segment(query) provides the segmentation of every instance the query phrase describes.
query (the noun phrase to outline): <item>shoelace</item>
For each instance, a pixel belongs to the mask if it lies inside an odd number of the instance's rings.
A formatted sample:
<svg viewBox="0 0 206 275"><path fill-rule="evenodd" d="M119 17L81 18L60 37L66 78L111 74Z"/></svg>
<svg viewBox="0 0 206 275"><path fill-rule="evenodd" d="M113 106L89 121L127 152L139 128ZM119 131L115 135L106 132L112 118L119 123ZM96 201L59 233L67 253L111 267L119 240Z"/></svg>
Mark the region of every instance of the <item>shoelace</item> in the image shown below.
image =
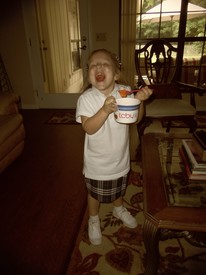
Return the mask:
<svg viewBox="0 0 206 275"><path fill-rule="evenodd" d="M98 221L90 221L90 222L92 226L92 230L97 229L96 227L100 224L99 223Z"/></svg>
<svg viewBox="0 0 206 275"><path fill-rule="evenodd" d="M119 216L123 217L123 216L127 215L127 217L130 217L131 215L131 213L126 210L128 209L124 208L121 210L120 210L119 214L118 212Z"/></svg>

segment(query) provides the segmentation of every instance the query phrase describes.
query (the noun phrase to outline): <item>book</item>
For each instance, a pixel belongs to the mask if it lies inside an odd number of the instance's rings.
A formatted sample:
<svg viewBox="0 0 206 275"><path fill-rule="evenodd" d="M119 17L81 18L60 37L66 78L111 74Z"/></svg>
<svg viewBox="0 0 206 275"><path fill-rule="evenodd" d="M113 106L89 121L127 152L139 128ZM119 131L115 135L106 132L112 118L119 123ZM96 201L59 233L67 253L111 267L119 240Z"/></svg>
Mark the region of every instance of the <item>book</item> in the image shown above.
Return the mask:
<svg viewBox="0 0 206 275"><path fill-rule="evenodd" d="M195 131L193 134L193 135L196 139L201 145L204 150L206 150L206 131L202 130L197 130L199 131Z"/></svg>
<svg viewBox="0 0 206 275"><path fill-rule="evenodd" d="M206 161L206 149L203 148L201 144L193 134L192 140L195 147L201 159L201 160Z"/></svg>
<svg viewBox="0 0 206 275"><path fill-rule="evenodd" d="M203 161L199 155L197 150L196 147L195 147L192 139L184 139L183 138L182 143L187 153L188 157L190 161L191 167L191 169L196 169L205 170L206 172L206 161Z"/></svg>
<svg viewBox="0 0 206 275"><path fill-rule="evenodd" d="M185 161L185 164L186 162L188 167L189 165L190 172L193 174L205 174L206 176L206 169L202 168L194 168L192 165L188 155L183 145L182 146L180 149L181 151L181 155L182 153Z"/></svg>
<svg viewBox="0 0 206 275"><path fill-rule="evenodd" d="M195 175L196 173L196 175L200 174L202 175L206 175L206 169L204 168L194 168L191 162L186 150L184 146L182 145L181 149L180 147L181 153L181 159L184 160L184 164L189 167L190 173Z"/></svg>
<svg viewBox="0 0 206 275"><path fill-rule="evenodd" d="M191 170L190 163L187 156L185 150L184 152L184 148L183 145L180 149L179 147L179 152L180 158L182 162L183 165L181 166L186 175L189 181L190 180L194 180L198 181L202 180L206 181L206 174L195 173Z"/></svg>

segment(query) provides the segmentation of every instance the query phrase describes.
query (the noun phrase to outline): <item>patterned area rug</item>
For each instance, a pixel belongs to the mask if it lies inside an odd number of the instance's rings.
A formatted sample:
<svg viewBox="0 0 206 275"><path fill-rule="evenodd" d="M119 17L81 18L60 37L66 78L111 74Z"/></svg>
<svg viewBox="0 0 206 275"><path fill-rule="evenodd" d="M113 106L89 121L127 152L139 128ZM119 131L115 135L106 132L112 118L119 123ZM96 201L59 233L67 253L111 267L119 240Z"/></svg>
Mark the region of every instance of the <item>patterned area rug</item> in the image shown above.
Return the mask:
<svg viewBox="0 0 206 275"><path fill-rule="evenodd" d="M46 122L48 124L79 124L76 122L75 115L76 110L74 109L70 109L66 111L58 111L53 114L52 115Z"/></svg>
<svg viewBox="0 0 206 275"><path fill-rule="evenodd" d="M78 275L82 274L87 275L119 275L124 274L139 275L143 275L145 270L145 248L143 243L142 228L144 220L143 211L143 200L141 168L132 162L132 171L129 178L128 186L125 198L125 205L137 219L139 226L135 229L129 229L123 226L121 222L112 216L112 204L102 204L100 208L100 213L103 241L100 246L94 246L90 244L87 232L87 223L88 217L86 213L83 221L67 273L67 275ZM206 270L206 249L191 245L185 238L181 237L162 241L160 241L160 261L158 274L166 275L170 274L175 275L180 274L203 275Z"/></svg>

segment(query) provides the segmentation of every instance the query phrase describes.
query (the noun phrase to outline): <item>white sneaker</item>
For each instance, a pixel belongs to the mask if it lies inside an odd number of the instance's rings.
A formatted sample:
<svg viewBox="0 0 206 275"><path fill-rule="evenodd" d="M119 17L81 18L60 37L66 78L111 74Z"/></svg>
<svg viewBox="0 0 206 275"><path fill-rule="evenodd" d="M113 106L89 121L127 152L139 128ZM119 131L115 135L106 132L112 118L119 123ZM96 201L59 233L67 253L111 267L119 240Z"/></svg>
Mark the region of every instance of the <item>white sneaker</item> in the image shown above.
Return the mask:
<svg viewBox="0 0 206 275"><path fill-rule="evenodd" d="M100 223L99 220L94 222L93 222L89 220L88 225L88 234L90 242L94 245L100 245L102 241L102 236L100 227Z"/></svg>
<svg viewBox="0 0 206 275"><path fill-rule="evenodd" d="M134 228L137 227L137 223L135 219L128 210L124 207L121 208L123 209L117 212L116 208L114 206L113 211L113 216L122 221L124 225L130 228Z"/></svg>

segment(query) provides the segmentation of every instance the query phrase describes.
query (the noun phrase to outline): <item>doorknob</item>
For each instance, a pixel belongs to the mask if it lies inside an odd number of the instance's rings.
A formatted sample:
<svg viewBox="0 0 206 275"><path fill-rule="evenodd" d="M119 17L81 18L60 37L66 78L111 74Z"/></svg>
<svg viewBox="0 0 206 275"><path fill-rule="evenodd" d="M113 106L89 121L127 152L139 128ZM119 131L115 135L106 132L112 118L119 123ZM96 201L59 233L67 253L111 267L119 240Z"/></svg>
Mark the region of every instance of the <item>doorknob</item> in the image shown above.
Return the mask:
<svg viewBox="0 0 206 275"><path fill-rule="evenodd" d="M79 47L79 49L86 50L87 46L85 45L81 47Z"/></svg>

